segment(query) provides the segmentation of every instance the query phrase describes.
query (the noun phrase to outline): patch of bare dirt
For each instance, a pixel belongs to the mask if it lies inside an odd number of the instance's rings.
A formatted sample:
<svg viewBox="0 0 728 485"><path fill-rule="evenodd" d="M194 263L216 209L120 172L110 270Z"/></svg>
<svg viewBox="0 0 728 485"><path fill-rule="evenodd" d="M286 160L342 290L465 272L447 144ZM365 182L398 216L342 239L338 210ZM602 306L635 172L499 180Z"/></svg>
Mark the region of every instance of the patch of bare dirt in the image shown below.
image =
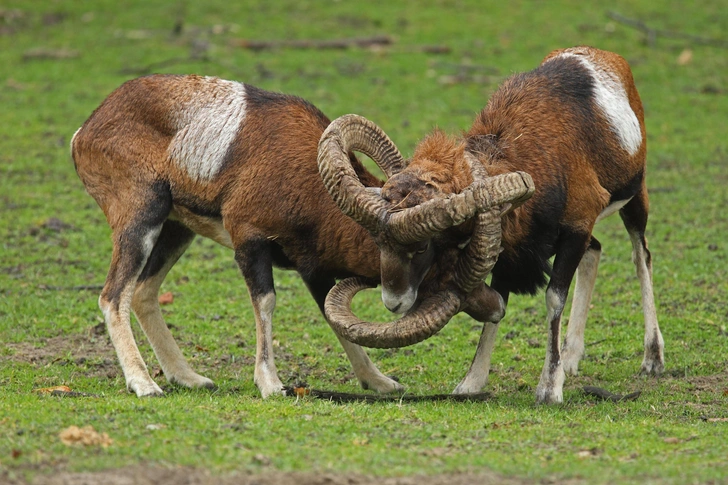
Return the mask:
<svg viewBox="0 0 728 485"><path fill-rule="evenodd" d="M29 482L0 474L0 479L4 479L11 485L90 485L94 484L115 485L266 485L460 485L482 484L520 485L542 483L556 483L568 485L574 485L585 482L577 480L533 480L504 476L491 472L485 471L445 474L432 476L416 475L404 477L375 477L356 474L280 472L267 472L259 474L235 473L220 475L215 475L205 470L181 467L177 468L168 468L141 465L132 467L96 472L73 473L67 472L36 476Z"/></svg>
<svg viewBox="0 0 728 485"><path fill-rule="evenodd" d="M80 333L44 338L30 342L11 343L7 345L9 355L0 356L0 361L7 360L28 363L38 366L53 364L62 365L75 364L86 368L85 374L91 377L116 377L118 370L114 350L106 334L103 324L89 328L86 334Z"/></svg>
<svg viewBox="0 0 728 485"><path fill-rule="evenodd" d="M722 389L728 394L728 371L720 373L711 375L699 376L689 376L685 378L685 381L689 383L694 391L712 391Z"/></svg>

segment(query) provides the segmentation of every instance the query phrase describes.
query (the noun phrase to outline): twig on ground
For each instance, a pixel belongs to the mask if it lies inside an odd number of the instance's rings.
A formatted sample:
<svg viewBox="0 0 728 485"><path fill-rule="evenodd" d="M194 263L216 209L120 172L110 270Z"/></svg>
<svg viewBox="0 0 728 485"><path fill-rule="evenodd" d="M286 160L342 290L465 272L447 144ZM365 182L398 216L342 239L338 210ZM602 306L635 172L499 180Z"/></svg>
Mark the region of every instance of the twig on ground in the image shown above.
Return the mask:
<svg viewBox="0 0 728 485"><path fill-rule="evenodd" d="M96 291L98 290L102 290L104 285L99 284L97 285L87 285L65 286L43 285L38 286L39 289L55 291L77 291L92 290Z"/></svg>
<svg viewBox="0 0 728 485"><path fill-rule="evenodd" d="M586 347L594 346L599 344L608 340L609 339L603 338L605 339L602 339L592 342L586 344Z"/></svg>
<svg viewBox="0 0 728 485"><path fill-rule="evenodd" d="M618 13L610 11L606 14L611 19L645 33L647 42L650 47L654 47L657 37L688 40L697 44L708 45L723 48L728 48L728 40L710 38L679 32L656 29L650 27L640 20L625 17Z"/></svg>
<svg viewBox="0 0 728 485"><path fill-rule="evenodd" d="M297 398L307 396L339 403L356 402L366 402L370 403L381 402L419 402L442 401L455 401L459 402L476 401L485 401L491 399L492 395L486 392L474 394L457 395L451 394L419 395L398 395L386 396L366 394L347 393L312 389L306 387L286 386L284 388L286 395Z"/></svg>
<svg viewBox="0 0 728 485"><path fill-rule="evenodd" d="M597 387L593 386L584 386L583 391L588 395L600 398L600 399L614 402L629 401L635 400L641 395L641 391L637 391L626 395L615 394L602 388Z"/></svg>
<svg viewBox="0 0 728 485"><path fill-rule="evenodd" d="M62 48L60 49L46 48L36 48L27 50L23 54L23 61L48 59L52 59L56 60L76 58L80 56L80 52L76 50L66 49Z"/></svg>
<svg viewBox="0 0 728 485"><path fill-rule="evenodd" d="M67 398L86 397L99 397L99 395L95 394L71 391L55 390L50 393L51 396Z"/></svg>
<svg viewBox="0 0 728 485"><path fill-rule="evenodd" d="M354 47L363 48L377 48L387 46L394 44L393 40L388 36L371 36L373 37L355 38L345 38L329 40L313 40L309 39L299 40L260 40L240 39L232 40L230 45L257 51L268 49L282 48L303 49L345 49ZM402 46L403 52L422 52L432 54L446 54L452 51L450 47L445 45L419 45L417 46Z"/></svg>
<svg viewBox="0 0 728 485"><path fill-rule="evenodd" d="M191 62L209 61L206 57L188 56L186 57L176 57L152 63L145 66L125 68L119 71L120 74L129 75L145 75L176 64Z"/></svg>
<svg viewBox="0 0 728 485"><path fill-rule="evenodd" d="M253 50L261 50L275 48L316 49L344 49L352 47L360 47L362 48L387 45L393 44L391 38L387 36L372 36L374 37L354 38L347 38L328 40L259 40L239 39L231 41L232 45Z"/></svg>
<svg viewBox="0 0 728 485"><path fill-rule="evenodd" d="M371 47L379 47L391 45L393 41L387 35L362 38L349 38L329 40L298 40L262 41L242 39L232 40L231 45L256 51L278 48L311 49L344 49L352 47L366 48ZM244 74L233 66L213 59L208 56L209 45L204 42L199 42L192 46L192 54L186 57L176 57L148 64L144 66L124 68L118 72L123 75L146 75L174 65L192 62L203 62L217 65L229 70L238 75ZM415 51L434 54L450 53L450 47L442 45L423 45L404 49L408 52Z"/></svg>

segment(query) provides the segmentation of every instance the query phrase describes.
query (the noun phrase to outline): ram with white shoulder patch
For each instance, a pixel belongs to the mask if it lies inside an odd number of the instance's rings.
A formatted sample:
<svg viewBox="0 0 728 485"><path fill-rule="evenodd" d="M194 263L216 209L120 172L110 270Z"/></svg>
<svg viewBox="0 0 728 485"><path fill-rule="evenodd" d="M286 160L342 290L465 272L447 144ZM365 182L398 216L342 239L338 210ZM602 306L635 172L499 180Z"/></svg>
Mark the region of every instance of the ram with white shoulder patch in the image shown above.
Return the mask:
<svg viewBox="0 0 728 485"><path fill-rule="evenodd" d="M317 166L317 145L329 121L322 112L301 98L263 90L247 84L200 76L153 75L128 81L111 93L72 137L71 152L77 172L86 189L102 209L112 230L113 249L109 271L98 302L125 377L127 388L139 396L162 395L162 391L149 374L131 331L130 315L134 312L169 382L192 388L213 388L213 381L193 371L164 321L157 295L167 274L198 233L234 250L234 257L244 277L254 311L257 341L254 380L263 397L284 392L274 361L272 324L276 300L272 266L297 270L320 309L337 278L359 276L375 282L380 279L380 250L367 230L342 213L324 188ZM361 347L338 337L362 386L383 393L403 390L403 386L378 370ZM381 187L382 181L366 170L353 154L349 159L360 182L368 187ZM407 287L411 277L419 285L429 265L408 261L403 281ZM396 303L405 310L413 303L402 296Z"/></svg>

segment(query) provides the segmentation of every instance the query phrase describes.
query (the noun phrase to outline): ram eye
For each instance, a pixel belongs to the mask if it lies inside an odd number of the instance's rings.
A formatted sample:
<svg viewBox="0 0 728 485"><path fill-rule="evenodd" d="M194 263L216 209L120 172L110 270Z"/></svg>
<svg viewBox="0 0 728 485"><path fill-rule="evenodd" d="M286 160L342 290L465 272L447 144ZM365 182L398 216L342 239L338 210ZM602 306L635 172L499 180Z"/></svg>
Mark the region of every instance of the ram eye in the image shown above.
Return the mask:
<svg viewBox="0 0 728 485"><path fill-rule="evenodd" d="M422 254L426 252L429 248L429 242L427 242L424 246L416 250L416 254Z"/></svg>

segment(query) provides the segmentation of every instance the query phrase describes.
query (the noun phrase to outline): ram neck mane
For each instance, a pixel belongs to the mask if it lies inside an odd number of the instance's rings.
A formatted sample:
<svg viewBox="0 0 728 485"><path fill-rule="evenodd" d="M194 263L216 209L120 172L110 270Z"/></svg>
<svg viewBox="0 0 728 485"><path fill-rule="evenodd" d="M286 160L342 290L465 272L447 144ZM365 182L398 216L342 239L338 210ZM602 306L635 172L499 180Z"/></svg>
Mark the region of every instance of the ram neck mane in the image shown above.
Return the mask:
<svg viewBox="0 0 728 485"><path fill-rule="evenodd" d="M464 157L465 146L462 139L449 136L441 130L437 129L419 143L412 158L411 167L419 169L420 173L428 178L422 182L431 183L442 193L459 193L472 183L472 175Z"/></svg>

